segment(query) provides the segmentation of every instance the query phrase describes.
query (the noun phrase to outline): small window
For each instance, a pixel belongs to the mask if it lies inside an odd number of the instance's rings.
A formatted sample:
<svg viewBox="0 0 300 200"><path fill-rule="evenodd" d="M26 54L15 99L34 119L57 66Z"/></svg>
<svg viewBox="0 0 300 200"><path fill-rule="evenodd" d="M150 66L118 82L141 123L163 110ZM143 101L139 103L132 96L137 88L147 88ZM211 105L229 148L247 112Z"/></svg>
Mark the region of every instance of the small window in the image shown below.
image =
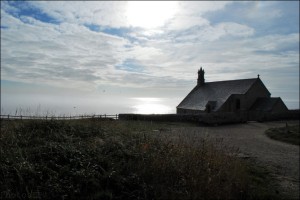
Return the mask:
<svg viewBox="0 0 300 200"><path fill-rule="evenodd" d="M211 105L207 105L206 108L207 113L210 113L211 111Z"/></svg>
<svg viewBox="0 0 300 200"><path fill-rule="evenodd" d="M240 110L240 99L236 99L236 110Z"/></svg>

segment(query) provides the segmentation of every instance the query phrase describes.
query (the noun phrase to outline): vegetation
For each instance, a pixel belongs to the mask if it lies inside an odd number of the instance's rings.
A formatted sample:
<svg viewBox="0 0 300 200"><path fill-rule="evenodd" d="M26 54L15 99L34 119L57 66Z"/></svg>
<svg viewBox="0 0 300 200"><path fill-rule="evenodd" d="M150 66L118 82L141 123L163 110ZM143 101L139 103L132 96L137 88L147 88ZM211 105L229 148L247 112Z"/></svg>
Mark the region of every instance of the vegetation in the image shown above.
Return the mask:
<svg viewBox="0 0 300 200"><path fill-rule="evenodd" d="M265 131L266 135L273 139L285 142L296 145L300 145L300 140L299 125L295 125L291 126L286 125L285 127L275 128L271 128Z"/></svg>
<svg viewBox="0 0 300 200"><path fill-rule="evenodd" d="M240 160L233 156L237 151L227 147L217 150L212 142L206 139L192 138L188 140L178 137L164 137L162 130L166 131L175 124L140 122L84 120L62 121L24 120L22 121L1 121L1 127L0 148L1 152L0 163L0 184L1 198L15 198L20 199L29 198L52 199L77 198L94 199L243 199L274 198L271 188L269 174L261 168L255 167Z"/></svg>

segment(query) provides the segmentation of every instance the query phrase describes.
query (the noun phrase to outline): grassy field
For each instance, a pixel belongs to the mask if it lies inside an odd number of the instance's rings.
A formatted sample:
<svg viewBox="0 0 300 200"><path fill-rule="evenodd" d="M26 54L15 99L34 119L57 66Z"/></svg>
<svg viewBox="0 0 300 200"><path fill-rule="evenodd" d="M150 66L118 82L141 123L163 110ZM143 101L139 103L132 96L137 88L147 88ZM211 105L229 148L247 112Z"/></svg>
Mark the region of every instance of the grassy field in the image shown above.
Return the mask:
<svg viewBox="0 0 300 200"><path fill-rule="evenodd" d="M66 198L85 199L247 199L276 198L273 181L267 170L256 166L253 161L245 161L229 155L235 155L238 151L228 147L218 151L214 146L214 143L207 139L193 138L193 145L182 138L177 139L164 136L163 132L175 126L191 126L191 124L139 122L135 121L101 121L93 120L51 121L29 120L27 121L1 121L1 127L0 148L1 152L0 163L0 184L1 198L12 198L22 199L26 198L47 199L62 199Z"/></svg>
<svg viewBox="0 0 300 200"><path fill-rule="evenodd" d="M266 135L273 139L285 142L296 145L300 145L300 140L299 125L288 126L287 124L287 126L278 128L271 128L266 131Z"/></svg>

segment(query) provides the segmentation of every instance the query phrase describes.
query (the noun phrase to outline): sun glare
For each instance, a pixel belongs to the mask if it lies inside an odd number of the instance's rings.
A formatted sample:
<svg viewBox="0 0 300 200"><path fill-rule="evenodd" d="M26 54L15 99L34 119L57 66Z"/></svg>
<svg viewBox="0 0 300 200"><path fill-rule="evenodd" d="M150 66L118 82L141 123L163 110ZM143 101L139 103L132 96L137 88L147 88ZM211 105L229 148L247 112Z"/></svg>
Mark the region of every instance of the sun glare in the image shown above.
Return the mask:
<svg viewBox="0 0 300 200"><path fill-rule="evenodd" d="M132 100L136 101L136 105L134 107L133 105L134 111L134 113L143 114L163 114L170 113L172 109L163 102L162 99L158 98L132 98Z"/></svg>
<svg viewBox="0 0 300 200"><path fill-rule="evenodd" d="M169 1L130 1L129 3L128 1L127 14L127 19L129 24L133 26L136 26L148 29L152 28L156 28L164 25L167 21L173 17L177 10L177 2Z"/></svg>
<svg viewBox="0 0 300 200"><path fill-rule="evenodd" d="M135 110L136 113L141 114L165 114L170 112L170 108L164 105L158 104L139 104L141 105L134 106Z"/></svg>

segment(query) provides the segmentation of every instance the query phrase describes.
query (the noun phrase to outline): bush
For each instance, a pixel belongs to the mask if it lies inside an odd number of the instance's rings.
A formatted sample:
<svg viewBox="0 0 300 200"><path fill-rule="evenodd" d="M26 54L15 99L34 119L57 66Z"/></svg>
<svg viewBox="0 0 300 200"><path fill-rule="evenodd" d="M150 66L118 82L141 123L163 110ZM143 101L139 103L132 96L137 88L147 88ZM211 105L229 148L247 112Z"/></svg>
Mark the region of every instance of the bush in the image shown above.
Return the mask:
<svg viewBox="0 0 300 200"><path fill-rule="evenodd" d="M286 125L285 127L273 128L268 129L265 133L266 133L267 136L273 139L285 142L296 145L300 145L300 140L299 125L290 126Z"/></svg>

